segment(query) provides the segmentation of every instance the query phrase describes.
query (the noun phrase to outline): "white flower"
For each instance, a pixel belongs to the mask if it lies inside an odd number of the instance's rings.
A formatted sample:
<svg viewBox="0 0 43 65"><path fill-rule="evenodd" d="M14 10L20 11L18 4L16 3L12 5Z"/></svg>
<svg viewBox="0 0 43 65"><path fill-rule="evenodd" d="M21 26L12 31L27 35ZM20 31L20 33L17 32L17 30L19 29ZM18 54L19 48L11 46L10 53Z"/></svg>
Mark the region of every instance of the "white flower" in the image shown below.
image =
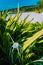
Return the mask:
<svg viewBox="0 0 43 65"><path fill-rule="evenodd" d="M18 48L19 45L16 41L12 46L13 50L15 48Z"/></svg>

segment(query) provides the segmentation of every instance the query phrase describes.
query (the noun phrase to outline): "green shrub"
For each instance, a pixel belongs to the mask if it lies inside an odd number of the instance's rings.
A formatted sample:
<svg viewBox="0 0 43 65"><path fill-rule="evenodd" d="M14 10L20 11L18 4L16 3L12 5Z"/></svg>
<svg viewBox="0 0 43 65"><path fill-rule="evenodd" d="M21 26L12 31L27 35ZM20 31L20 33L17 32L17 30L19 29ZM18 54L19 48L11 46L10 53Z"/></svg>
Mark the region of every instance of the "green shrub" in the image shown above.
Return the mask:
<svg viewBox="0 0 43 65"><path fill-rule="evenodd" d="M43 23L37 23L39 22L33 23L31 22L32 20L29 22L25 22L28 17L28 15L23 21L19 22L19 20L20 16L22 15L17 13L14 18L10 17L8 21L6 21L6 15L7 17L6 11L4 14L0 16L0 53L1 51L0 60L0 65L4 63L6 65L7 63L11 65L16 65L14 64L19 65L29 65L35 62L32 61L34 61L41 58L43 55L43 51L42 53L43 49L43 43L42 45L43 41ZM12 54L12 50L10 50L12 47L12 46L15 42L19 43L19 47L15 49L15 47L13 52ZM9 52L10 53L10 57L9 54ZM11 51L11 54L10 52Z"/></svg>

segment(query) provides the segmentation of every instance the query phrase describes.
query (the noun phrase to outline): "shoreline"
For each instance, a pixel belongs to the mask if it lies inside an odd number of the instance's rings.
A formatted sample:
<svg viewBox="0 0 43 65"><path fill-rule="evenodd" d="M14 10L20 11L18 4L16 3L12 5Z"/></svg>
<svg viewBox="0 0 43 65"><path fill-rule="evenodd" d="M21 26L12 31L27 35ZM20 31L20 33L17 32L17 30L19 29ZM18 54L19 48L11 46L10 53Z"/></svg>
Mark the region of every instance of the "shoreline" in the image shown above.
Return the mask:
<svg viewBox="0 0 43 65"><path fill-rule="evenodd" d="M22 20L25 18L27 15L28 17L26 21L30 21L33 18L35 19L32 22L43 22L43 12L40 13L36 13L36 12L21 12L22 14L19 19L21 21ZM6 19L8 19L11 16L13 17L15 16L15 14L9 14ZM29 15L29 16L28 15Z"/></svg>

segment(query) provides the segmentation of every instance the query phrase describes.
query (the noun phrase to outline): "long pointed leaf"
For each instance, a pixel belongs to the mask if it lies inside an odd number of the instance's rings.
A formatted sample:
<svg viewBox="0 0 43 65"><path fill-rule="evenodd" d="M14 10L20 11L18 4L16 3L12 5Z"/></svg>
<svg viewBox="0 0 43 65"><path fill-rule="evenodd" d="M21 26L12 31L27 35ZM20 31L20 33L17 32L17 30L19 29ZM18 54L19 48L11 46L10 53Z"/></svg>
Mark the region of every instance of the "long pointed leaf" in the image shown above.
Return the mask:
<svg viewBox="0 0 43 65"><path fill-rule="evenodd" d="M33 40L34 41L42 35L43 35L43 28L42 30L38 32L35 34L33 35L35 36L33 36L26 41L24 43L23 48L23 52L31 43L32 45Z"/></svg>

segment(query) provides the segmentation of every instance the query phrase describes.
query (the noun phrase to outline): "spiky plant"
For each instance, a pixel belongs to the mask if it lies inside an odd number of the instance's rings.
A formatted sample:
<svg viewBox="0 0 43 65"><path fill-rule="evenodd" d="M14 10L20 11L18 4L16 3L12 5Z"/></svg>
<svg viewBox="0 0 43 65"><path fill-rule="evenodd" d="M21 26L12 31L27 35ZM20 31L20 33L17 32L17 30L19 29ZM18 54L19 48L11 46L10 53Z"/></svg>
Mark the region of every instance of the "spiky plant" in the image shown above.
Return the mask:
<svg viewBox="0 0 43 65"><path fill-rule="evenodd" d="M31 22L33 19L31 21L27 22L26 23L26 19L27 19L29 15L23 20L24 21L19 22L19 19L22 14L18 14L18 12L13 19L10 15L10 19L9 17L8 21L6 21L6 15L7 17L6 11L4 14L0 16L0 44L1 54L2 52L1 57L1 61L0 59L1 62L0 63L4 61L2 60L6 60L4 62L8 63L9 64L10 62L10 65L14 65L12 64L16 65L14 64L19 65L17 64L22 65L28 65L33 63L33 61L38 59L42 57L43 55L43 51L42 53L43 47L43 43L42 45L43 41L43 23L41 23L41 24L37 22L38 23L33 23ZM10 48L11 50L12 46L15 42L19 43L20 47L16 48L15 50L15 47L13 53L10 54L11 55L10 59L9 59ZM13 54L13 57L12 55Z"/></svg>

